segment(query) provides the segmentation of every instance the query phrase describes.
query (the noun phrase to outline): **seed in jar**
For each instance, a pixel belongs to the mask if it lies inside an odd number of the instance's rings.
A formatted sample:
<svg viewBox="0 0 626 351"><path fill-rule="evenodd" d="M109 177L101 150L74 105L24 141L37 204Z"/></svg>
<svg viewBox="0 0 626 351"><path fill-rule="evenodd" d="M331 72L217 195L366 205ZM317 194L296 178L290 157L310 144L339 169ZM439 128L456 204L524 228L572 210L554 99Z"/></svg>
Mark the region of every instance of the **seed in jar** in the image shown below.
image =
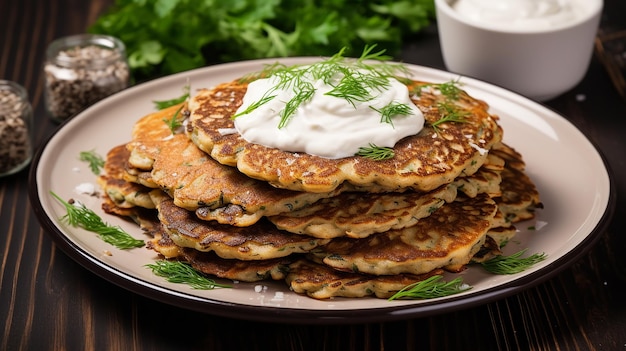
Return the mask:
<svg viewBox="0 0 626 351"><path fill-rule="evenodd" d="M82 47L75 47L59 52L55 60L48 61L44 67L46 86L46 100L48 110L54 118L61 120L67 119L94 103L125 88L128 84L129 78L129 70L128 66L118 51L94 45L90 45Z"/></svg>
<svg viewBox="0 0 626 351"><path fill-rule="evenodd" d="M19 96L9 90L0 89L0 174L8 172L29 160L31 153L31 146L28 126L21 117L26 107Z"/></svg>

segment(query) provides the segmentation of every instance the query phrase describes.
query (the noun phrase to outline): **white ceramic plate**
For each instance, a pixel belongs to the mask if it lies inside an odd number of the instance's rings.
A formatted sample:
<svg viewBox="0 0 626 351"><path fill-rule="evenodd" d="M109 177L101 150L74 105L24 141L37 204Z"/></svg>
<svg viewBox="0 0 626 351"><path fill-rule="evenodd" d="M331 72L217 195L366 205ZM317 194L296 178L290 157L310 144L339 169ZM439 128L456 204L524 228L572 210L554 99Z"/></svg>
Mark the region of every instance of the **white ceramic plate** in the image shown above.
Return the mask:
<svg viewBox="0 0 626 351"><path fill-rule="evenodd" d="M67 226L59 220L65 213L64 209L50 194L51 190L65 199L76 198L114 225L118 225L137 238L144 238L138 226L101 212L99 198L79 194L75 189L82 183L96 184L95 177L78 156L81 151L93 150L104 156L112 147L129 141L132 127L136 120L154 110L152 101L170 99L180 95L185 84L189 83L193 89L210 87L260 69L276 60L256 60L209 67L166 77L133 87L97 103L63 125L37 153L31 172L31 201L40 221L62 249L75 260L97 274L136 293L179 306L209 313L249 319L311 323L340 323L390 320L435 314L480 304L510 295L549 278L581 256L599 235L601 225L610 217L613 199L609 175L602 158L585 136L561 116L530 100L492 85L470 79L460 79L469 94L489 102L493 113L500 116L504 132L504 141L522 153L527 164L527 171L538 187L545 207L532 222L518 224L519 234L506 248L506 255L526 248L528 253L546 253L547 259L525 272L512 275L491 275L474 265L461 274L464 281L472 286L471 290L450 297L419 301L389 301L375 298L316 300L290 292L284 282L266 282L258 284L237 283L232 289L194 290L185 285L168 283L144 266L157 258L154 252L147 249L119 250L103 242L93 233ZM451 73L408 64L416 79L437 82L444 82L459 78ZM312 58L292 58L279 60L287 65L310 62ZM259 292L254 290L259 284L265 288Z"/></svg>

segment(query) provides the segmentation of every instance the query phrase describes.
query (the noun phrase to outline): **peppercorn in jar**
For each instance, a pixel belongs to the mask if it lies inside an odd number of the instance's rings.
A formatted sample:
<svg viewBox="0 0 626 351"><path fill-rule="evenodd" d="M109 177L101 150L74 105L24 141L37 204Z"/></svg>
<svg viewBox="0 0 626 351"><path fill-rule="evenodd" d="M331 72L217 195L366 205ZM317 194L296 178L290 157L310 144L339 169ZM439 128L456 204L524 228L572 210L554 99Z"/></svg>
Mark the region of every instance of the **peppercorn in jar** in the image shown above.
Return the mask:
<svg viewBox="0 0 626 351"><path fill-rule="evenodd" d="M0 80L0 176L5 176L16 173L28 165L32 157L32 136L33 114L26 90L20 85L10 81Z"/></svg>
<svg viewBox="0 0 626 351"><path fill-rule="evenodd" d="M62 122L72 117L94 103L114 93L121 91L129 85L130 74L125 51L125 46L119 39L104 35L97 35L86 34L66 37L55 40L48 46L44 68L45 90L45 99L47 111L55 121Z"/></svg>

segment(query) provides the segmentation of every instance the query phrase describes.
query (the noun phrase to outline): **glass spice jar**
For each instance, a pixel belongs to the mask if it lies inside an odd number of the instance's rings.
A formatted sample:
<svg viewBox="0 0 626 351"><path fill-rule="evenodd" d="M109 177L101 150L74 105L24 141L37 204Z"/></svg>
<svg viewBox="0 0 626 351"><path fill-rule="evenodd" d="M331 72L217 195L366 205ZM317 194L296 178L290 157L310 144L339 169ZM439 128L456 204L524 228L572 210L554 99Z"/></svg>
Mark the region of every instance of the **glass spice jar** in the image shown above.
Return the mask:
<svg viewBox="0 0 626 351"><path fill-rule="evenodd" d="M21 170L29 164L31 160L33 152L33 114L32 107L28 99L28 95L25 89L20 85L14 82L5 80L0 80L0 176L5 176L16 173Z"/></svg>
<svg viewBox="0 0 626 351"><path fill-rule="evenodd" d="M110 36L91 34L83 34L60 38L54 41L48 46L44 65L45 95L46 108L52 119L59 122L65 121L96 102L114 93L121 91L129 85L130 73L124 45L119 39Z"/></svg>

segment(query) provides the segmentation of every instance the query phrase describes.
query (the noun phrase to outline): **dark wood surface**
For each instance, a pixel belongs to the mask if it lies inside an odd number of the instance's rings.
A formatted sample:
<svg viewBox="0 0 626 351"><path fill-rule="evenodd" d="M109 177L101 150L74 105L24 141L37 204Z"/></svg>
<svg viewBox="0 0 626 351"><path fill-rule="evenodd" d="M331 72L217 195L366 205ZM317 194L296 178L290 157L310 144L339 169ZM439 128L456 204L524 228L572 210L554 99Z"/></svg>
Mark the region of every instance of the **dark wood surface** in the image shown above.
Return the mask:
<svg viewBox="0 0 626 351"><path fill-rule="evenodd" d="M585 78L575 89L545 104L575 124L598 148L605 157L612 174L616 199L615 215L589 253L549 280L518 294L487 304L441 315L392 322L348 325L297 325L255 322L217 317L171 306L137 295L98 277L75 262L58 249L40 225L28 201L28 169L10 177L0 178L0 350L266 350L417 350L626 350L626 255L626 215L626 102L621 97L600 59L596 55ZM0 0L0 78L15 81L26 87L35 110L35 139L39 144L59 127L45 113L43 106L41 66L46 46L51 40L66 35L82 33L108 5L111 1L85 0L18 1ZM407 45L402 58L406 62L439 68L444 68L434 25ZM626 30L626 3L622 0L606 0L602 27L604 31Z"/></svg>

